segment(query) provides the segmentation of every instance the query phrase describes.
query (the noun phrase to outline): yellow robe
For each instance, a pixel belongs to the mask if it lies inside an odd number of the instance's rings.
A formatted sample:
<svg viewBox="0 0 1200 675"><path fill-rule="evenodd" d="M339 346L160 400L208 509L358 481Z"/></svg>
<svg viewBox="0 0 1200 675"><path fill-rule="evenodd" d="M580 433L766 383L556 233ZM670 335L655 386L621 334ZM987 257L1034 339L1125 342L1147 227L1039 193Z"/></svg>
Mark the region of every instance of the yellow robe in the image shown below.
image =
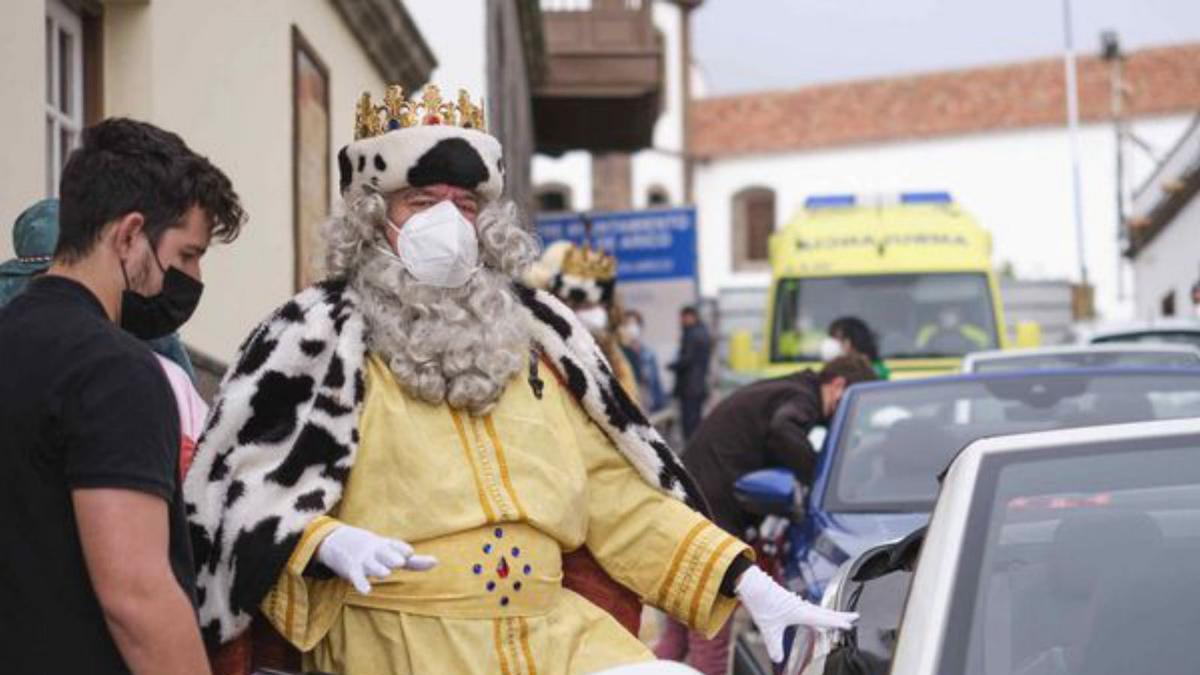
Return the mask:
<svg viewBox="0 0 1200 675"><path fill-rule="evenodd" d="M513 379L492 414L478 418L408 397L378 357L367 361L367 386L358 456L336 511L311 523L262 608L275 627L305 654L305 667L350 675L384 675L406 673L501 673L505 675L583 673L651 658L649 651L605 612L561 585L561 554L586 544L607 572L646 600L703 633L715 634L732 613L736 602L717 593L725 571L736 555L752 555L747 547L681 503L647 485L556 379L543 367L544 392L539 401L525 378ZM374 580L371 594L361 595L340 579L318 581L302 575L322 539L341 522L412 543L418 552L436 555L440 564L429 572L397 571L386 579Z"/></svg>

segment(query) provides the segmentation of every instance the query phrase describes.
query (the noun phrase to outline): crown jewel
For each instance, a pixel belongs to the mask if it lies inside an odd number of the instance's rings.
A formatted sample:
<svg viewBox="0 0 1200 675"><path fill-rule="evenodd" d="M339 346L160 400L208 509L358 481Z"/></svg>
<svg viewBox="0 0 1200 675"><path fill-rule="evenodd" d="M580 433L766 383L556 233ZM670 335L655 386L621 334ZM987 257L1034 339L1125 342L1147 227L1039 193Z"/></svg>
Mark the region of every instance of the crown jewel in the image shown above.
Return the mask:
<svg viewBox="0 0 1200 675"><path fill-rule="evenodd" d="M400 85L388 85L383 98L383 105L374 105L370 92L364 92L360 97L356 107L355 140L377 136L389 131L404 128L443 125L474 129L487 133L483 107L472 102L466 89L460 89L456 102L443 99L438 87L432 84L424 86L419 99L407 100Z"/></svg>
<svg viewBox="0 0 1200 675"><path fill-rule="evenodd" d="M581 246L577 245L568 250L563 260L562 267L562 274L595 279L599 281L608 281L614 279L616 275L616 259L599 249L592 249L589 243L585 243Z"/></svg>

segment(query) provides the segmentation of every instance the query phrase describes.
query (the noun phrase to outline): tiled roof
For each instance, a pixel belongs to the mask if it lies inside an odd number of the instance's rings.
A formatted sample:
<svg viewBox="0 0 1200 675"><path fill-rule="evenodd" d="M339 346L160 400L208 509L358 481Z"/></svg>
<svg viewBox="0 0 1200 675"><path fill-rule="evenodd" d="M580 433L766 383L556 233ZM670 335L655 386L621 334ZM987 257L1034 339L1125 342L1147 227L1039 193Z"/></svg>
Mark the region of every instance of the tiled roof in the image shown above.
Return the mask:
<svg viewBox="0 0 1200 675"><path fill-rule="evenodd" d="M696 156L703 157L780 152L876 142L966 134L1064 123L1066 106L1062 59L1046 59L1015 64L814 86L788 91L777 91L697 100L692 106L692 143ZM1148 116L1200 110L1200 42L1133 52L1127 58L1124 70L1127 115ZM1085 57L1078 61L1080 112L1084 122L1110 118L1110 67L1097 57Z"/></svg>

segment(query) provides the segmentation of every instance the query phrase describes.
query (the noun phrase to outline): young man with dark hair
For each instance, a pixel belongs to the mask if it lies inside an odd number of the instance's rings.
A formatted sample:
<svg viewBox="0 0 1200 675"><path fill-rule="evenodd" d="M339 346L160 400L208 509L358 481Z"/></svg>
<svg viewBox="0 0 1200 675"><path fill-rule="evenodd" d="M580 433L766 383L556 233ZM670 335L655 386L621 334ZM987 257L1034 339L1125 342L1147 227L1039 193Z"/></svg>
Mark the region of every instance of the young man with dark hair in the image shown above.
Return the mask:
<svg viewBox="0 0 1200 675"><path fill-rule="evenodd" d="M827 423L836 410L846 389L852 384L877 379L869 362L858 356L834 358L819 373L809 370L754 383L739 389L721 402L706 416L686 446L682 461L711 507L713 522L734 536L743 536L752 519L743 512L734 496L733 483L745 473L773 466L788 467L805 486L812 483L816 454L807 436L814 427ZM684 661L705 673L725 673L731 634L728 626L710 640L674 621L668 623L655 651L658 657Z"/></svg>
<svg viewBox="0 0 1200 675"><path fill-rule="evenodd" d="M773 465L790 468L802 484L811 485L817 454L808 439L811 430L828 422L832 417L846 389L856 383L878 379L869 362L857 355L832 359L818 372L808 370L750 384L731 394L710 412L686 447L683 460L712 508L715 522L730 533L740 536L749 522L733 496L733 484L741 475Z"/></svg>
<svg viewBox="0 0 1200 675"><path fill-rule="evenodd" d="M141 341L173 332L193 313L202 292L200 262L212 238L233 241L245 217L228 177L173 134L129 119L110 119L88 129L64 168L61 185L60 235L51 268L0 311L0 476L0 529L11 539L0 563L0 630L11 646L5 653L5 673L208 673L194 607L194 570L178 476L180 424L170 386L150 351Z"/></svg>

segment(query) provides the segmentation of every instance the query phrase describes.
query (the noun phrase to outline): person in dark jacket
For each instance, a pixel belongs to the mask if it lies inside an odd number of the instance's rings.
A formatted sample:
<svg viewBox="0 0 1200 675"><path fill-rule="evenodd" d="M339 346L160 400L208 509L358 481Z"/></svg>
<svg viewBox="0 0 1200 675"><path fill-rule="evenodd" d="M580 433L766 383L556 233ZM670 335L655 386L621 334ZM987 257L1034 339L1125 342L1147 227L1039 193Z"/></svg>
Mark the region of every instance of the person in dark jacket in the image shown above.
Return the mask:
<svg viewBox="0 0 1200 675"><path fill-rule="evenodd" d="M826 424L833 415L847 387L855 383L878 379L872 365L859 355L834 358L819 373L809 370L750 384L734 392L710 412L686 446L683 461L712 508L714 522L735 536L742 536L752 520L742 510L733 496L734 482L744 474L767 467L777 466L790 468L802 484L811 486L817 455L808 438L813 427Z"/></svg>
<svg viewBox="0 0 1200 675"><path fill-rule="evenodd" d="M680 311L682 332L680 348L676 361L667 366L674 372L675 378L673 394L679 400L681 423L684 440L688 441L700 424L704 404L709 394L708 383L708 373L711 356L711 339L707 328L702 322L696 309L689 306Z"/></svg>

